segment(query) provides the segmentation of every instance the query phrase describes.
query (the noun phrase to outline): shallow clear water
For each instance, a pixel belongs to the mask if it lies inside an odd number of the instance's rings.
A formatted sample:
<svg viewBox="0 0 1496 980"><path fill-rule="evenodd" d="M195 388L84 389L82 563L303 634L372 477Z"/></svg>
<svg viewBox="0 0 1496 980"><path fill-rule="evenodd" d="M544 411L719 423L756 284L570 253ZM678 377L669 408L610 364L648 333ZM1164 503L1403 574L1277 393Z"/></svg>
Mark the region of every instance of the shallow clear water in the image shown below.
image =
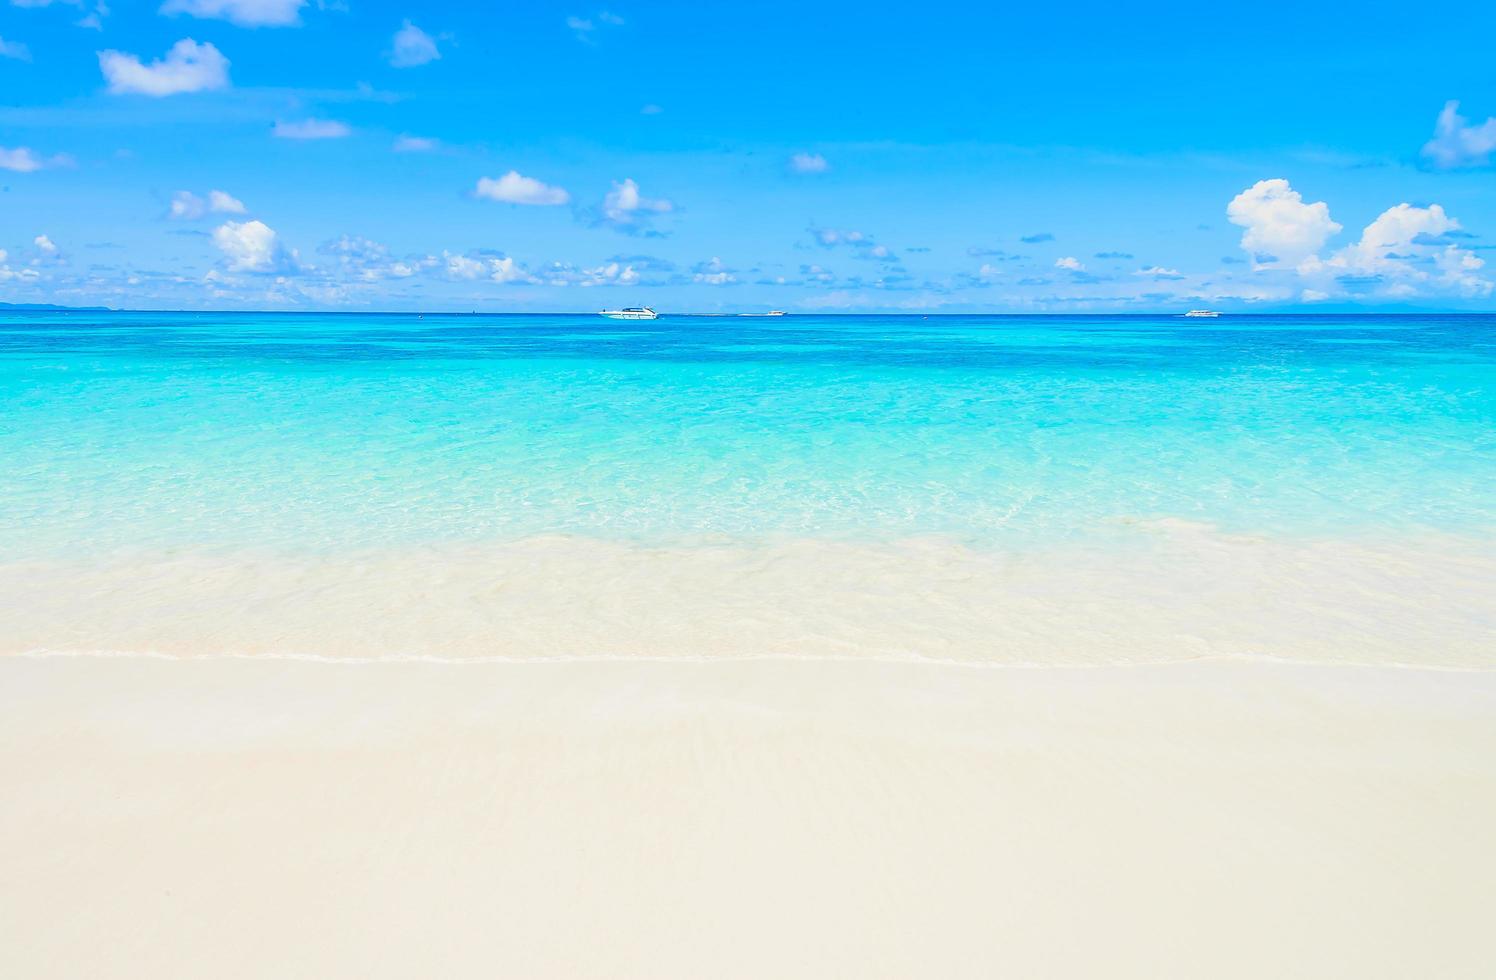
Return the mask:
<svg viewBox="0 0 1496 980"><path fill-rule="evenodd" d="M1489 532L1496 519L1496 316L1238 316L1203 322L1173 317L904 317L668 318L626 325L589 316L106 314L0 314L0 555L13 558L138 548L257 547L318 552L436 542L491 542L553 532L659 543L786 536L889 540L931 533L996 547L1085 539L1123 522L1175 518L1272 536L1373 535L1389 532Z"/></svg>

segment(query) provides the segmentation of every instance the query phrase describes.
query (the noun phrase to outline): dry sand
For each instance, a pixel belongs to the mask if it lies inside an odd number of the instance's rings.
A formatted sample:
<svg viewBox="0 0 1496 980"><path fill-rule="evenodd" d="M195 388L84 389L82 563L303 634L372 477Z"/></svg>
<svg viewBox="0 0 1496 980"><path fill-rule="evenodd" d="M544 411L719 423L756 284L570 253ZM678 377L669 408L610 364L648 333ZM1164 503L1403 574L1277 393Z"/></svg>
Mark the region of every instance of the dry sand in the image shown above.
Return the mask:
<svg viewBox="0 0 1496 980"><path fill-rule="evenodd" d="M1490 977L1496 951L1490 932L1496 850L1496 673L1234 662L1044 669L828 661L363 663L59 656L0 658L0 970L7 978L860 977Z"/></svg>

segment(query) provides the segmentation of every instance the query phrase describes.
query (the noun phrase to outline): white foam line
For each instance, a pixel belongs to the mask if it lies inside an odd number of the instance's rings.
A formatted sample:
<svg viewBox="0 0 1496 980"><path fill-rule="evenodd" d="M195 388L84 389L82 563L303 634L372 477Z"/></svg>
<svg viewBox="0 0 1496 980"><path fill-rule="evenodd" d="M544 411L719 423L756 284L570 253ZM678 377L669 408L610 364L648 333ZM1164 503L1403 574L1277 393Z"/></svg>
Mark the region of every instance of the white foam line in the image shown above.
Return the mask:
<svg viewBox="0 0 1496 980"><path fill-rule="evenodd" d="M1389 669L1449 673L1496 674L1496 666L1305 660L1266 654L1213 654L1187 658L1070 663L975 660L894 654L856 655L775 653L720 655L569 654L546 656L500 656L451 657L415 654L394 654L378 656L335 656L299 652L245 653L228 652L182 655L157 651L36 649L0 655L3 659L134 659L180 662L249 661L287 661L335 665L422 664L461 666L487 664L541 665L646 663L653 664L709 664L765 662L850 663L952 667L979 670L1088 670L1212 663L1250 664L1318 668Z"/></svg>

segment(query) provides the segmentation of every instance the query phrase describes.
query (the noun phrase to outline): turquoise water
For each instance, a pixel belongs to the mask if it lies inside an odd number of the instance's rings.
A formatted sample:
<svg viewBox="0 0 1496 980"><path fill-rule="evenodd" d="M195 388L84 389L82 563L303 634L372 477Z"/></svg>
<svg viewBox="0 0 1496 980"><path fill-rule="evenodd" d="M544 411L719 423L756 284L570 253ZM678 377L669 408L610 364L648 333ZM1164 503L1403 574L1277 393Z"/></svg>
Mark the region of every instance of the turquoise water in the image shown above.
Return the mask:
<svg viewBox="0 0 1496 980"><path fill-rule="evenodd" d="M1433 530L1486 533L1496 526L1496 316L1238 316L1203 322L1171 317L904 317L668 318L626 325L589 316L106 314L0 314L0 554L7 558L136 548L251 547L323 551L568 533L659 543L787 535L891 539L926 533L1015 548L1102 533L1121 522L1176 518L1257 534L1318 536Z"/></svg>

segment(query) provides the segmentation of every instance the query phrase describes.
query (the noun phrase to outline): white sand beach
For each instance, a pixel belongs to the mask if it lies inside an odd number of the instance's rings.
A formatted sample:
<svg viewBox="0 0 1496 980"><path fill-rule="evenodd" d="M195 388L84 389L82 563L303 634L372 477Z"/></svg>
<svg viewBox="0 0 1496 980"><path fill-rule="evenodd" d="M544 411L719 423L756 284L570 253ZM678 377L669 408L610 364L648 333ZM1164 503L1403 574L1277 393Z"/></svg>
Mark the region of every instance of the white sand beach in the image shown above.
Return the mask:
<svg viewBox="0 0 1496 980"><path fill-rule="evenodd" d="M447 663L46 656L0 658L0 941L9 978L487 977L1489 977L1489 891L1496 874L1496 673L1236 662L1040 669L828 661Z"/></svg>
<svg viewBox="0 0 1496 980"><path fill-rule="evenodd" d="M1413 534L1293 539L1224 532L1197 522L1158 520L1114 524L1109 537L1023 550L973 547L946 536L870 542L799 538L664 545L560 535L481 545L461 543L331 554L199 549L0 562L0 653L102 652L366 659L736 658L774 656L1047 665L1158 663L1213 657L1436 667L1496 667L1496 555L1491 535Z"/></svg>

